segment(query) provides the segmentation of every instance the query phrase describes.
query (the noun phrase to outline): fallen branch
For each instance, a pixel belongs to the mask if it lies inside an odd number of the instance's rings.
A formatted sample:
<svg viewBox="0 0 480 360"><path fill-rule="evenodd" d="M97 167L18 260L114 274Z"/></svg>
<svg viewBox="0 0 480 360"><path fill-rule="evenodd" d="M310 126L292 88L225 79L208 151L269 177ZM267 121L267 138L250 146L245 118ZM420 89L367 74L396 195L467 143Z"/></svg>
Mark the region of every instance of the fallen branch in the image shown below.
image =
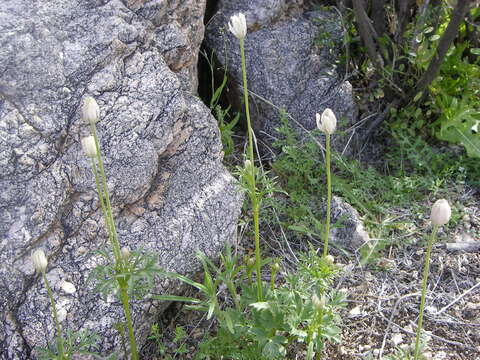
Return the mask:
<svg viewBox="0 0 480 360"><path fill-rule="evenodd" d="M428 336L436 340L447 344L456 346L465 349L476 352L478 352L478 349L469 345L459 342L453 340L449 340L434 334L428 332ZM394 322L385 317L380 311L379 313L380 317L389 324L394 326L400 330L410 335L415 336L415 332L406 329ZM414 323L411 323L412 326L416 328L418 326Z"/></svg>
<svg viewBox="0 0 480 360"><path fill-rule="evenodd" d="M467 295L480 286L480 282L478 283L466 291L455 299L449 304L444 307L440 310L434 314L433 314L434 316L438 315L442 313L457 302L465 296Z"/></svg>
<svg viewBox="0 0 480 360"><path fill-rule="evenodd" d="M448 251L462 251L471 252L480 251L480 242L456 242L454 243L449 243L445 244L445 249Z"/></svg>

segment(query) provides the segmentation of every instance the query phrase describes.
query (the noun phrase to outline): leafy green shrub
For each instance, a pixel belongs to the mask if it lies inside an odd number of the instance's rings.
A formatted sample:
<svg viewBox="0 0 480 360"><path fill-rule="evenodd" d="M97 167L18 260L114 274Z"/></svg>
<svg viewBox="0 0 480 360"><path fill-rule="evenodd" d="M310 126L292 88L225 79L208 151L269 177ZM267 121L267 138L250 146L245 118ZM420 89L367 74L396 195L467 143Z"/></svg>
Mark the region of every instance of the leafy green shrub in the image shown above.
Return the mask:
<svg viewBox="0 0 480 360"><path fill-rule="evenodd" d="M419 107L416 112L423 108L424 117L434 120L431 126L432 132L438 139L463 146L469 157L480 158L480 134L478 130L480 119L480 49L471 47L468 42L453 44L447 54L440 68L439 74L429 87L429 96ZM419 71L426 70L428 64L434 55L440 38L444 32L450 19L450 13L447 5L443 4L440 10L445 14L441 17L442 21L437 27L427 22L422 32L418 34L416 40L420 43L416 53L410 53L409 60ZM460 29L460 37L464 37L466 30L465 23ZM474 18L480 16L480 11L476 9L471 12Z"/></svg>
<svg viewBox="0 0 480 360"><path fill-rule="evenodd" d="M218 267L202 255L198 255L204 267L205 275L203 285L177 274L169 274L172 278L176 278L199 289L203 295L201 299L175 297L191 304L190 308L206 311L208 317L214 316L218 321L218 330L216 336L205 341L197 355L197 359L221 359L222 356L233 359L284 359L290 347L300 347L307 350L307 358L312 359L315 352L319 354L326 341L340 342L340 329L338 325L341 320L336 311L345 305L343 293L330 291L334 277L338 271L336 266L319 257L313 249L301 256L297 271L285 274L285 282L263 290L264 297L262 301L257 300L257 284L247 276L246 266L238 264L238 259L231 254L231 250L228 246ZM223 287L228 290L228 296L221 307L218 292ZM315 302L315 297L324 299L320 307ZM157 296L161 300L167 300L167 296Z"/></svg>

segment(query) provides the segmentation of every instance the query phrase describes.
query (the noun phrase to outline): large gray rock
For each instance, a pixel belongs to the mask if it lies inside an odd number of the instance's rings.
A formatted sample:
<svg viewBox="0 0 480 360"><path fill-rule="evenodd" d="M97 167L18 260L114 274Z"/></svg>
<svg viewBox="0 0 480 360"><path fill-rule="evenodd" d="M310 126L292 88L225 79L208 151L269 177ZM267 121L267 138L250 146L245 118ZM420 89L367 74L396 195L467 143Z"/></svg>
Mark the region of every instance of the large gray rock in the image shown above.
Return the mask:
<svg viewBox="0 0 480 360"><path fill-rule="evenodd" d="M233 179L222 165L222 150L215 119L191 92L196 88L196 58L202 35L202 16L206 1L119 1L52 0L48 1L6 0L0 4L0 185L0 347L0 359L36 359L35 346L45 346L54 333L47 294L40 278L34 274L30 254L34 249L43 248L49 257L47 276L52 287L64 328L93 330L101 336L100 348L104 354L118 348L119 336L113 325L122 319L121 307L114 296L103 302L85 280L100 259L94 253L106 240L90 164L81 152L80 138L89 132L78 116L81 99L88 94L96 97L101 109L101 121L97 124L104 156L109 187L121 243L133 249L141 247L159 254L160 265L169 270L185 273L196 271L195 250L200 250L214 256L226 242L234 239L241 198ZM132 304L137 337L141 343L159 311L158 304L143 301ZM62 281L72 282L77 290L71 295L62 290ZM176 285L161 281L155 291L173 291Z"/></svg>
<svg viewBox="0 0 480 360"><path fill-rule="evenodd" d="M316 129L315 115L328 107L334 111L339 121L338 130L333 139L336 148L342 152L348 143L352 130L346 131L356 122L357 109L352 96L352 86L338 75L336 63L339 57L343 37L340 15L333 10L302 12L300 0L220 0L217 12L210 21L206 31L206 42L209 48L215 51L218 61L227 68L229 77L232 82L231 102L240 104L242 97L242 81L239 42L228 30L227 24L231 15L242 11L246 16L248 29L245 46L248 86L251 93L251 110L253 122L258 135L268 141L273 136L277 136L276 128L280 125L279 109L283 108L290 116L290 122L303 138L306 134L305 130Z"/></svg>
<svg viewBox="0 0 480 360"><path fill-rule="evenodd" d="M331 205L331 224L334 225L330 228L329 240L342 248L351 251L357 250L370 241L369 235L366 231L358 213L352 206L339 197L333 195ZM326 205L324 208L324 216L326 213Z"/></svg>

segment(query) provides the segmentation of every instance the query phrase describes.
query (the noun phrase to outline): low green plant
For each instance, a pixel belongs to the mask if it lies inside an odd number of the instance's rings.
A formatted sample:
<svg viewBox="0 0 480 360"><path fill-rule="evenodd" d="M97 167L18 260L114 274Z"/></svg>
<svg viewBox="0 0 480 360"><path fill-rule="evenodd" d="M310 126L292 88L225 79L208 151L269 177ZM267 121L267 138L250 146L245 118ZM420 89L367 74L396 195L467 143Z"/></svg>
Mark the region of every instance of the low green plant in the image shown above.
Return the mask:
<svg viewBox="0 0 480 360"><path fill-rule="evenodd" d="M308 353L308 359L313 359L315 354L319 355L326 341L339 341L340 329L338 325L340 318L336 312L338 308L344 306L344 293L330 291L333 280L338 271L330 259L318 256L313 248L308 253L301 256L297 271L285 274L285 282L268 287L264 286L262 290L265 298L260 302L257 298L257 283L248 281L246 265L240 264L240 260L231 254L231 248L227 247L218 267L203 255L198 255L204 270L204 283L198 283L178 274L172 273L166 274L194 287L202 293L200 299L184 297L159 295L153 297L160 300L177 300L189 303L188 308L207 312L207 318L215 317L218 322L218 330L215 338L207 339L197 355L198 359L209 358L219 359L223 356L235 359L284 359L290 347L303 347ZM278 262L272 262L271 269L275 274L279 271ZM320 307L314 298L324 299ZM228 294L219 295L223 287L227 290ZM219 296L225 296L223 302Z"/></svg>
<svg viewBox="0 0 480 360"><path fill-rule="evenodd" d="M115 354L105 357L103 357L94 352L98 346L99 338L97 334L93 334L86 330L83 330L76 332L66 329L65 339L63 339L63 355L59 354L58 347L42 348L37 348L38 355L39 359L46 360L58 359L59 360L68 359L68 360L77 358L75 356L84 355L89 356L95 359L111 360L116 359Z"/></svg>
<svg viewBox="0 0 480 360"><path fill-rule="evenodd" d="M408 345L396 348L394 353L381 358L384 360L414 360L414 355L415 347L413 343L412 345ZM427 360L428 358L422 354L424 349L425 345L426 344L422 343L420 345L420 353L418 359L419 360ZM368 360L373 359L373 357L369 358L366 359Z"/></svg>
<svg viewBox="0 0 480 360"><path fill-rule="evenodd" d="M225 67L221 83L216 87L215 83L214 64L214 52L212 51L210 58L206 53L202 53L208 64L211 74L211 95L209 106L210 110L217 120L225 156L228 156L232 154L234 149L234 144L232 136L234 133L234 127L238 124L240 117L240 113L236 113L234 116L230 116L231 104L225 108L221 106L220 99L228 80L227 73L227 68Z"/></svg>
<svg viewBox="0 0 480 360"><path fill-rule="evenodd" d="M408 244L408 238L396 236L415 229L415 221L398 217L399 212L408 211L416 217L421 217L423 213L422 201L426 200L432 196L438 197L447 196L453 187L463 184L479 185L480 169L474 159L444 151L435 148L406 124L400 120L403 115L399 115L399 120L389 124L386 130L388 134L388 150L385 155L384 167L379 169L352 159L348 159L333 153L334 163L332 177L333 192L357 209L373 241L360 248L361 264L374 264L382 255L383 250L392 245ZM272 227L276 225L272 211L276 212L288 238L293 242L302 242L306 240L314 240L318 242L323 239L325 226L321 216L324 212L320 194L326 194L325 174L321 151L315 141L301 141L285 116L280 116L281 124L278 130L281 135L273 145L283 153L272 163L271 173L277 177L277 193L282 191L286 196L278 196L268 199L265 221L270 219ZM341 226L340 222L332 226ZM319 134L315 130L312 135Z"/></svg>
<svg viewBox="0 0 480 360"><path fill-rule="evenodd" d="M175 327L175 335L172 341L176 346L176 348L172 356L167 353L167 348L164 344L162 333L160 331L158 324L153 324L151 328L151 333L148 339L155 342L157 346L158 353L162 358L164 360L174 360L177 356L181 356L188 352L188 350L184 341L187 335L183 327L179 326Z"/></svg>
<svg viewBox="0 0 480 360"><path fill-rule="evenodd" d="M325 193L325 186L322 179L325 175L322 159L321 149L313 142L301 142L297 134L289 124L288 119L284 114L280 113L281 126L277 129L281 137L273 143L274 147L282 151L282 155L273 162L271 172L278 180L278 186L286 195L269 199L265 220L274 219L274 215L268 211L275 210L279 215L281 224L287 231L287 235L294 241L298 237L313 237L321 240L324 226L320 216L322 209L318 194Z"/></svg>

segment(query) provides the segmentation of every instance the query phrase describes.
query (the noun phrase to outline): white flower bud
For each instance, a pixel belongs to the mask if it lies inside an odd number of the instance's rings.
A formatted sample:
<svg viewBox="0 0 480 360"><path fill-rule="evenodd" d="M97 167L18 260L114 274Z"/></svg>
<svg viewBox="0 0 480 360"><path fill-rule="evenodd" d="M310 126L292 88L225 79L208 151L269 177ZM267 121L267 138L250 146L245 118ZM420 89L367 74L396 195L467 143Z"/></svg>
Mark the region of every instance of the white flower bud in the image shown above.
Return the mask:
<svg viewBox="0 0 480 360"><path fill-rule="evenodd" d="M331 255L327 255L325 258L326 263L330 265L333 265L334 263L334 257Z"/></svg>
<svg viewBox="0 0 480 360"><path fill-rule="evenodd" d="M72 294L76 292L76 288L73 283L71 283L67 281L63 281L61 285L61 288L64 292L68 294Z"/></svg>
<svg viewBox="0 0 480 360"><path fill-rule="evenodd" d="M316 121L318 129L325 133L330 135L334 133L336 126L337 120L334 113L333 112L330 108L328 108L323 111L322 115L321 115L317 113L316 116Z"/></svg>
<svg viewBox="0 0 480 360"><path fill-rule="evenodd" d="M95 140L93 136L88 136L81 139L82 146L83 150L86 155L87 156L91 158L95 158L97 155L96 145Z"/></svg>
<svg viewBox="0 0 480 360"><path fill-rule="evenodd" d="M451 209L446 199L440 199L436 201L432 207L431 211L431 215L430 217L432 224L439 226L445 225L450 220L451 214Z"/></svg>
<svg viewBox="0 0 480 360"><path fill-rule="evenodd" d="M97 103L93 97L88 96L84 99L81 111L81 116L82 120L88 124L95 124L100 118L100 111L99 107Z"/></svg>
<svg viewBox="0 0 480 360"><path fill-rule="evenodd" d="M232 32L233 35L239 39L243 39L246 37L247 31L246 19L244 14L243 13L239 13L236 15L231 16L230 21L228 24L230 32Z"/></svg>
<svg viewBox="0 0 480 360"><path fill-rule="evenodd" d="M277 262L275 262L272 266L272 272L273 272L277 273L280 269L280 264Z"/></svg>
<svg viewBox="0 0 480 360"><path fill-rule="evenodd" d="M124 258L127 259L130 257L130 252L128 247L124 247L121 249L121 253Z"/></svg>
<svg viewBox="0 0 480 360"><path fill-rule="evenodd" d="M32 259L35 270L40 273L45 271L47 267L48 263L47 259L44 252L42 250L38 249L32 255Z"/></svg>
<svg viewBox="0 0 480 360"><path fill-rule="evenodd" d="M314 294L311 299L314 306L317 310L321 310L326 304L326 299L324 295L323 294L319 300L318 296L315 294Z"/></svg>
<svg viewBox="0 0 480 360"><path fill-rule="evenodd" d="M58 313L58 318L59 322L61 322L65 321L65 320L67 316L67 310L63 307L59 309L57 313Z"/></svg>

